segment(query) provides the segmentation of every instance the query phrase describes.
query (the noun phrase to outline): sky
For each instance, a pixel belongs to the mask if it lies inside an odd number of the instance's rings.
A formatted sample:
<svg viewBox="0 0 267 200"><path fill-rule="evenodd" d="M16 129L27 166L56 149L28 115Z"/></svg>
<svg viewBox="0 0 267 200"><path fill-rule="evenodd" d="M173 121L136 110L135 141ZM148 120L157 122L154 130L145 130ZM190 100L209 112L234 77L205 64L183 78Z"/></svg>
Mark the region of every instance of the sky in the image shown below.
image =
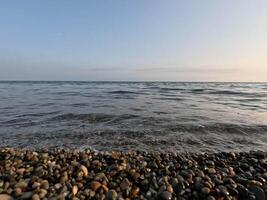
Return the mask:
<svg viewBox="0 0 267 200"><path fill-rule="evenodd" d="M0 80L45 80L110 81L246 81L267 82L267 0L261 0L133 0L23 0L0 0Z"/></svg>

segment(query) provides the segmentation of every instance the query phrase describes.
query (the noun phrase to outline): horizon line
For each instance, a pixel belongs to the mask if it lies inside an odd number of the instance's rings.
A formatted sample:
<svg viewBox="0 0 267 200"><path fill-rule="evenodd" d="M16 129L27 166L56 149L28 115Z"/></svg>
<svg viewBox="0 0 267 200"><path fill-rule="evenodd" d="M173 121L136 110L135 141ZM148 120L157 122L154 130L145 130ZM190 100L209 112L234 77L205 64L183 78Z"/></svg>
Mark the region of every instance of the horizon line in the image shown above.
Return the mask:
<svg viewBox="0 0 267 200"><path fill-rule="evenodd" d="M178 81L154 80L1 80L0 78L0 83L7 82L105 82L109 83L111 82L126 83L124 82L133 83L151 82L168 83L267 83L267 81L188 81Z"/></svg>

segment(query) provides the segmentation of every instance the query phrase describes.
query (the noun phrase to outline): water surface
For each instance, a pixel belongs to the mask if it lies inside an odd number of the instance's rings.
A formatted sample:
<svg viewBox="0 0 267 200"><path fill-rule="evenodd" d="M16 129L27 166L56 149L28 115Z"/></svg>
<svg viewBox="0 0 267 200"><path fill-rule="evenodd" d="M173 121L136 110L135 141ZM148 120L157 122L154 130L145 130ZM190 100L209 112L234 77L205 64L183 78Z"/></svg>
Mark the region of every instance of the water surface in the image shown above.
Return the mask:
<svg viewBox="0 0 267 200"><path fill-rule="evenodd" d="M132 150L153 151L157 150L166 151L226 151L233 150L244 151L260 149L267 150L267 83L192 83L130 82L7 82L0 82L0 138L1 146L6 146L30 148L47 148L58 147L83 149L90 148L101 150Z"/></svg>

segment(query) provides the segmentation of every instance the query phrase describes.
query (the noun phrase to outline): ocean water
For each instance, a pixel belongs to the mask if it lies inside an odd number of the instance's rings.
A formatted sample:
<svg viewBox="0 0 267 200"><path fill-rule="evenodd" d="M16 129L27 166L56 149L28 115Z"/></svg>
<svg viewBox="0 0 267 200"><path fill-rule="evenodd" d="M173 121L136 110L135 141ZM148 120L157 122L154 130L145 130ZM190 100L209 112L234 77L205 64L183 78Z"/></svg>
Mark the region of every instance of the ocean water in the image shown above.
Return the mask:
<svg viewBox="0 0 267 200"><path fill-rule="evenodd" d="M267 150L267 83L191 83L169 82L23 82L1 81L0 86L0 146L31 148L51 148L55 147L81 149L90 148L101 151L114 150L167 151L197 152L206 151L232 151Z"/></svg>

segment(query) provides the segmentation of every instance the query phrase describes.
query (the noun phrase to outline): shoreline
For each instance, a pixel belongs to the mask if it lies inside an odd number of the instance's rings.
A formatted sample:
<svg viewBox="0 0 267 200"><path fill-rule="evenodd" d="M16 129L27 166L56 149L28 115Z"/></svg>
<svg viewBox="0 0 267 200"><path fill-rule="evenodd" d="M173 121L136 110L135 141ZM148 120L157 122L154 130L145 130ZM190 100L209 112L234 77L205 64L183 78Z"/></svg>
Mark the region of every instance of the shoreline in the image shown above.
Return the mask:
<svg viewBox="0 0 267 200"><path fill-rule="evenodd" d="M31 199L35 200L42 199L126 199L207 199L211 200L216 199L266 199L267 195L267 152L257 151L246 152L192 153L151 153L134 151L120 152L98 152L90 150L79 151L75 150L52 149L48 150L29 150L13 148L0 148L0 200L15 199Z"/></svg>

